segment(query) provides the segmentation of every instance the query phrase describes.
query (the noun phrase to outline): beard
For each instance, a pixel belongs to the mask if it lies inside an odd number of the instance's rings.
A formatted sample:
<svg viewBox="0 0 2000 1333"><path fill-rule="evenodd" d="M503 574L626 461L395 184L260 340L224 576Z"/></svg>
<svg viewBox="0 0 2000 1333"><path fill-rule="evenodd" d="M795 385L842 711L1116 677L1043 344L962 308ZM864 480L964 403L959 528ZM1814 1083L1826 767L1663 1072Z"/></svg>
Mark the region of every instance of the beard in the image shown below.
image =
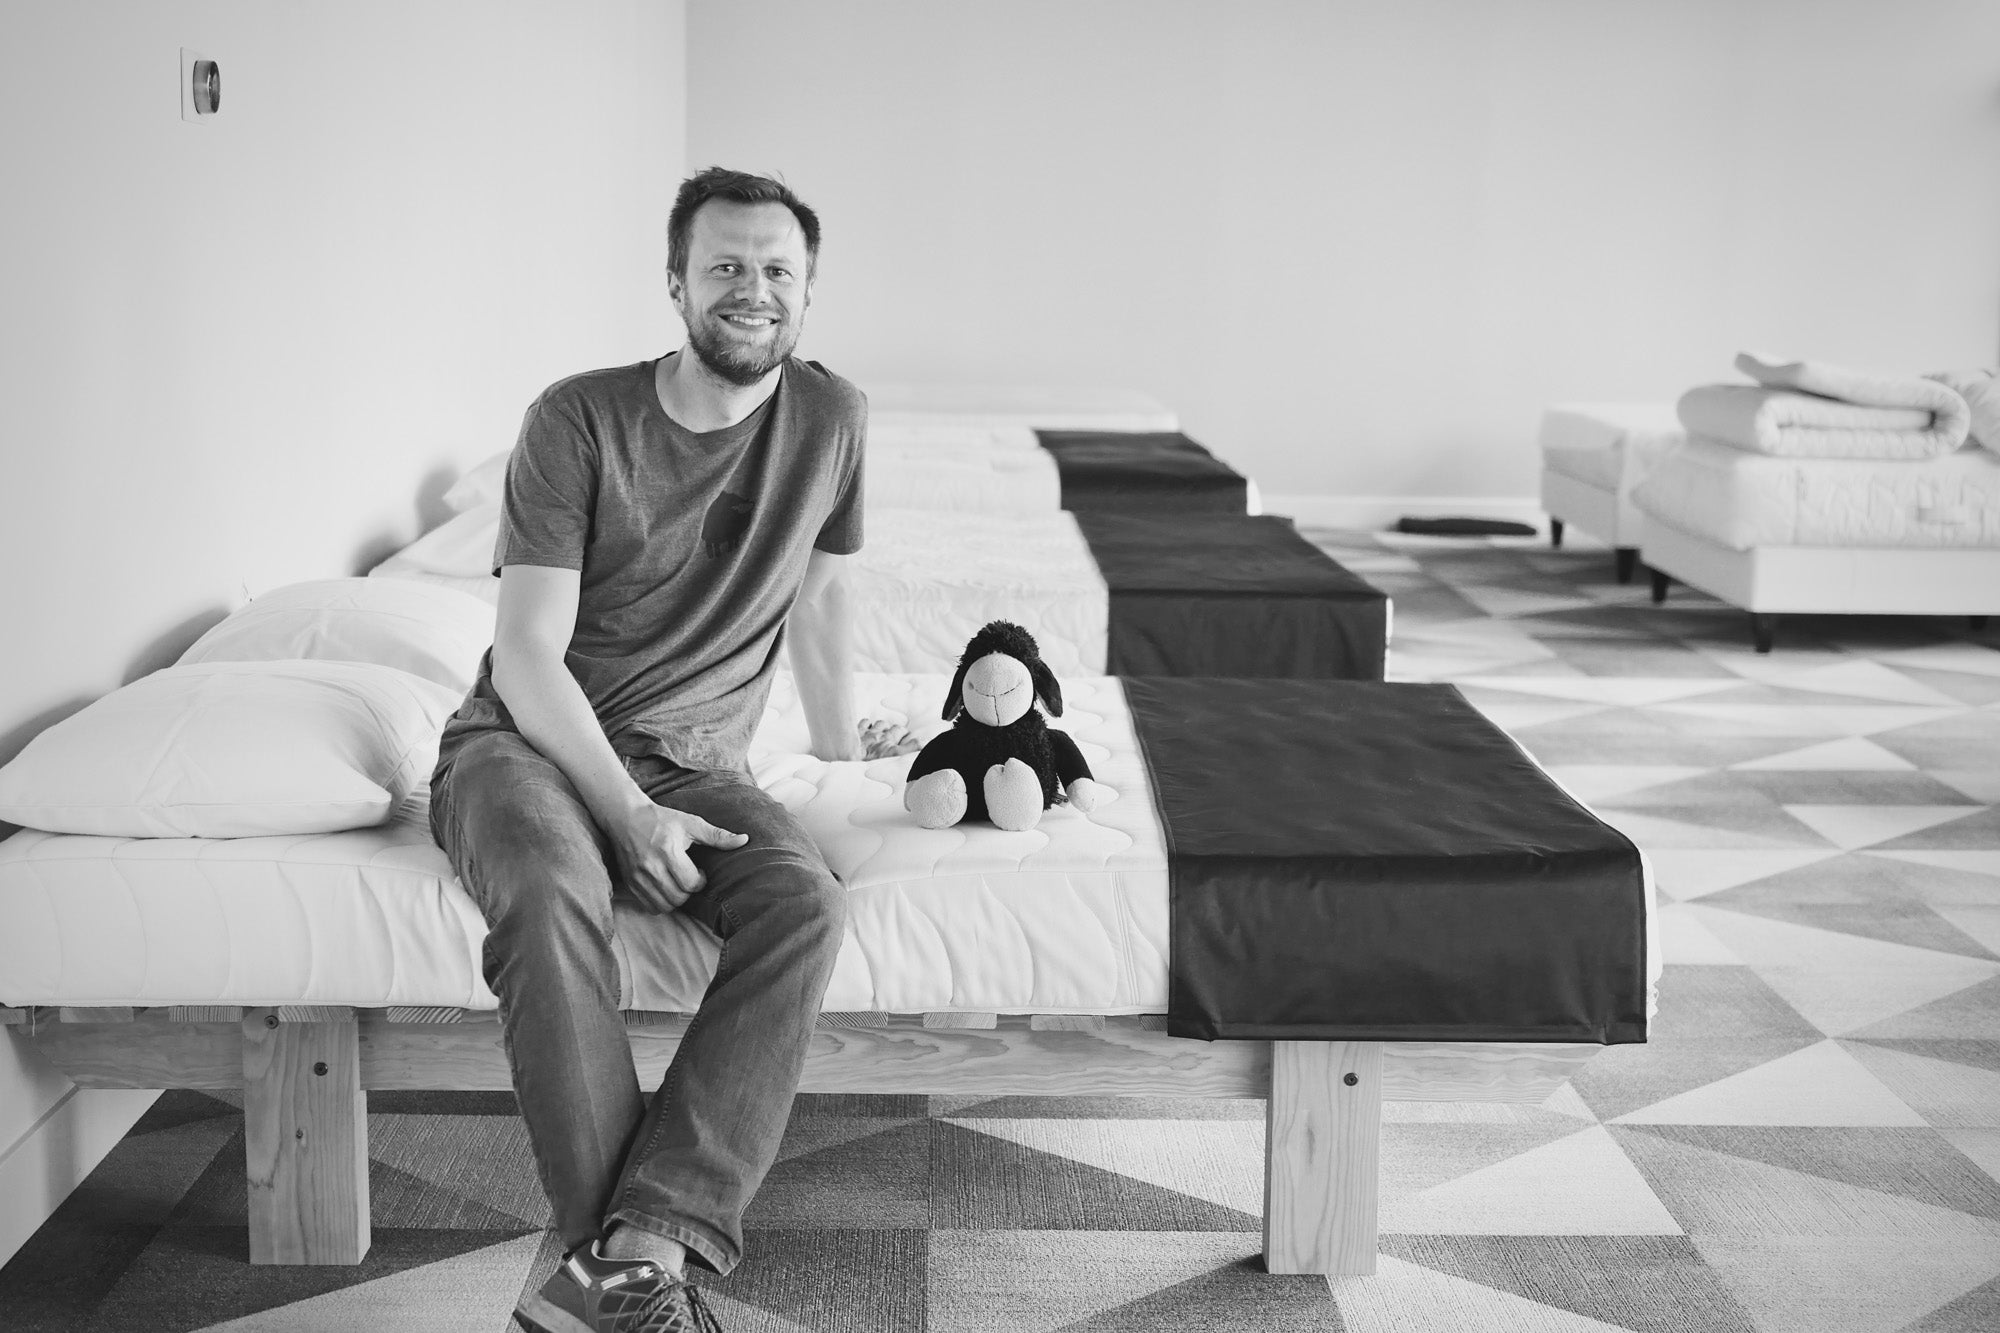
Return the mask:
<svg viewBox="0 0 2000 1333"><path fill-rule="evenodd" d="M689 346L703 366L723 381L742 387L754 385L789 358L800 336L799 326L788 318L772 325L770 339L748 344L734 337L719 315L706 315L697 319L685 320Z"/></svg>

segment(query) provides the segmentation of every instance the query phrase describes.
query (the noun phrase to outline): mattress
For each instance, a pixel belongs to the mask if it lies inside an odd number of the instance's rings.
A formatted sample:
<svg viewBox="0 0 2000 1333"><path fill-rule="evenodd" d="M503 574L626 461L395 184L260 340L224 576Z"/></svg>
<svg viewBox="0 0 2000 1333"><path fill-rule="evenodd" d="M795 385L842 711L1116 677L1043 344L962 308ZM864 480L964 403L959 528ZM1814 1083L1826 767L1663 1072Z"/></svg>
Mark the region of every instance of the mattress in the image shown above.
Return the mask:
<svg viewBox="0 0 2000 1333"><path fill-rule="evenodd" d="M1061 480L1062 507L1075 511L1175 514L1204 513L1241 514L1253 511L1248 480L1183 433L1045 429L1035 432L1042 446L1053 458Z"/></svg>
<svg viewBox="0 0 2000 1333"><path fill-rule="evenodd" d="M1632 494L1640 510L1681 530L1738 551L1767 546L1950 548L2000 548L2000 456L1971 445L1930 460L1816 459L1755 454L1699 437L1661 460Z"/></svg>
<svg viewBox="0 0 2000 1333"><path fill-rule="evenodd" d="M1015 513L1052 512L1062 507L1062 484L1055 459L1040 449L978 444L954 445L938 441L878 441L871 438L867 449L865 499L869 508Z"/></svg>
<svg viewBox="0 0 2000 1333"><path fill-rule="evenodd" d="M804 717L782 675L750 761L757 781L799 815L852 895L849 932L823 1005L829 1011L1161 1012L1166 1005L1167 871L1164 845L1120 683L1106 678L1065 680L1065 728L1115 795L1087 816L1068 807L1051 810L1033 832L1010 833L986 826L924 831L901 810L901 782L911 758L833 765L803 755ZM224 840L100 838L24 831L0 845L0 1002L67 1005L318 1004L497 1007L479 972L485 925L427 831L427 795L415 796L381 827L327 835ZM693 1011L718 954L714 936L685 916L654 917L621 905L618 955L624 1008ZM864 712L935 728L949 676L856 677L857 704Z"/></svg>
<svg viewBox="0 0 2000 1333"><path fill-rule="evenodd" d="M1457 1040L1640 1040L1660 969L1643 866L1625 842L1579 809L1449 687L1311 682L1071 680L1061 720L1113 795L1089 814L1057 807L1032 831L1009 833L984 825L922 830L900 808L910 758L832 765L799 754L804 719L789 689L775 689L750 759L757 781L799 816L852 896L849 930L822 1007L829 1011L1161 1012L1185 1035L1389 1036ZM306 838L130 840L22 832L0 847L0 1003L73 1005L320 1004L495 1007L477 969L484 926L426 832L420 797L380 828ZM718 953L714 937L679 913L657 918L620 906L618 956L623 1007L682 1012L696 1007ZM934 713L949 677L859 677L856 700L866 712L915 720ZM1617 862L1597 899L1570 894L1580 862L1610 851ZM1608 1003L1597 993L1607 980L1624 991Z"/></svg>
<svg viewBox="0 0 2000 1333"><path fill-rule="evenodd" d="M882 426L928 425L1037 427L1053 429L1171 431L1178 429L1177 415L1155 400L1135 391L1112 389L876 383L862 386L869 400L871 433Z"/></svg>
<svg viewBox="0 0 2000 1333"><path fill-rule="evenodd" d="M1544 411L1537 436L1546 469L1613 492L1644 474L1660 458L1687 438L1672 404L1632 403L1574 403L1554 405Z"/></svg>

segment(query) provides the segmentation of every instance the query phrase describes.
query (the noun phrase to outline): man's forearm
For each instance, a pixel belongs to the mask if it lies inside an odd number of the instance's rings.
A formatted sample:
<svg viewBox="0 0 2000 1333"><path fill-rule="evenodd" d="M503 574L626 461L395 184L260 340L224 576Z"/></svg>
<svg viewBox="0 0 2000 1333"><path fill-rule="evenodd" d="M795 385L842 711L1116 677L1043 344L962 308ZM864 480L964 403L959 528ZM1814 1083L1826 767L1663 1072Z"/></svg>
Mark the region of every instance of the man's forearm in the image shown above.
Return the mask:
<svg viewBox="0 0 2000 1333"><path fill-rule="evenodd" d="M845 579L831 577L812 597L802 596L791 611L788 627L789 652L797 689L806 717L814 756L828 760L856 759L863 755L857 731L852 679L852 632Z"/></svg>
<svg viewBox="0 0 2000 1333"><path fill-rule="evenodd" d="M570 779L600 827L609 827L620 813L649 800L628 773L604 732L580 685L560 658L551 662L530 654L504 658L496 648L493 666L493 683L521 735Z"/></svg>

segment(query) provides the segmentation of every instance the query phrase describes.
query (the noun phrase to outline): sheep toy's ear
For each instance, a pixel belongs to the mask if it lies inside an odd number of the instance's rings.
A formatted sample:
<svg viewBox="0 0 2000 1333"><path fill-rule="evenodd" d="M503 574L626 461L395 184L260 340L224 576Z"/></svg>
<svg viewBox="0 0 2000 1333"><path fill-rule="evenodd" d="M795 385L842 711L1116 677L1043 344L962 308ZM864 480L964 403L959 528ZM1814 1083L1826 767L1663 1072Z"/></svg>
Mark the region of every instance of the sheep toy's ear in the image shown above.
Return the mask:
<svg viewBox="0 0 2000 1333"><path fill-rule="evenodd" d="M964 682L972 663L968 660L960 663L952 679L942 711L942 719L948 722L954 721L958 715L964 711Z"/></svg>
<svg viewBox="0 0 2000 1333"><path fill-rule="evenodd" d="M1060 687L1052 671L1038 656L1027 663L1036 692L1050 716L1060 717L1063 713L1063 702Z"/></svg>

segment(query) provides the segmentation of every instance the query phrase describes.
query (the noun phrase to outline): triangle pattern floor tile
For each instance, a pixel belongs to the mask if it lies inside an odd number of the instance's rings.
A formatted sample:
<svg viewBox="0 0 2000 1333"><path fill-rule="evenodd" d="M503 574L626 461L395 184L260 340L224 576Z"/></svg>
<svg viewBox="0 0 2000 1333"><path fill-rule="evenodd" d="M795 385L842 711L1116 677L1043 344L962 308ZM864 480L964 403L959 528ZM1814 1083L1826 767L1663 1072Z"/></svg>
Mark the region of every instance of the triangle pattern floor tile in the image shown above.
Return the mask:
<svg viewBox="0 0 2000 1333"><path fill-rule="evenodd" d="M1745 677L1816 692L1907 704L1950 707L1959 701L1879 663L1862 660L1848 660L1802 670L1795 669L1789 655L1782 658L1775 654L1761 664L1738 658L1723 663Z"/></svg>
<svg viewBox="0 0 2000 1333"><path fill-rule="evenodd" d="M877 1132L840 1138L809 1152L798 1152L776 1162L746 1212L746 1225L767 1228L807 1227L865 1229L926 1227L930 1222L931 1148L933 1131L929 1120L911 1121L874 1121Z"/></svg>
<svg viewBox="0 0 2000 1333"><path fill-rule="evenodd" d="M1926 1122L1839 1045L1829 1040L1616 1118L1614 1124L1921 1126Z"/></svg>
<svg viewBox="0 0 2000 1333"><path fill-rule="evenodd" d="M1713 934L1754 969L1789 1004L1828 1035L1847 1035L2000 975L2000 964L1713 908L1698 903L1687 906Z"/></svg>
<svg viewBox="0 0 2000 1333"><path fill-rule="evenodd" d="M699 1286L713 1287L734 1302L766 1311L795 1326L811 1329L866 1329L889 1333L925 1333L929 1233L913 1229L747 1228L743 1263L726 1278L695 1277Z"/></svg>
<svg viewBox="0 0 2000 1333"><path fill-rule="evenodd" d="M1990 1333L2000 1326L2000 1277L1972 1290L1905 1326L1904 1333Z"/></svg>
<svg viewBox="0 0 2000 1333"><path fill-rule="evenodd" d="M772 1311L743 1302L728 1294L726 1283L701 1282L703 1298L722 1327L732 1333L817 1333L816 1329L784 1317ZM518 1326L507 1328L504 1333L517 1333Z"/></svg>
<svg viewBox="0 0 2000 1333"><path fill-rule="evenodd" d="M1988 1222L2000 1221L2000 1183L1993 1180L1936 1132L1918 1128L1678 1125L1647 1125L1644 1132L1678 1143L1969 1214Z"/></svg>
<svg viewBox="0 0 2000 1333"><path fill-rule="evenodd" d="M1933 885L1911 886L1910 880L1942 878L1943 871L1910 876L1896 863L1866 856L1844 855L1838 859L1718 892L1701 900L1702 905L1846 934L1991 961L2000 961L2000 955L1948 915L1957 910L1975 928L1981 924L1980 912L2000 912L2000 908L1963 907L1930 901L1928 895L1938 891Z"/></svg>
<svg viewBox="0 0 2000 1333"><path fill-rule="evenodd" d="M1325 1278L1312 1275L1271 1275L1258 1258L1203 1272L1180 1283L1065 1326L1064 1333L1152 1333L1165 1328L1196 1330L1233 1330L1247 1327L1279 1333L1330 1333L1343 1327Z"/></svg>
<svg viewBox="0 0 2000 1333"><path fill-rule="evenodd" d="M1953 1297L1983 1284L2000 1271L2000 1256L1988 1242L1960 1237L1941 1237L1935 1245L1920 1238L1886 1235L1842 1238L1772 1236L1766 1238L1696 1237L1697 1247L1755 1319L1759 1333L1894 1333L1936 1307L1940 1293Z"/></svg>
<svg viewBox="0 0 2000 1333"><path fill-rule="evenodd" d="M1731 888L1822 861L1839 854L1836 848L1788 849L1742 849L1664 848L1648 852L1657 885L1665 897L1685 901L1697 899Z"/></svg>
<svg viewBox="0 0 2000 1333"><path fill-rule="evenodd" d="M1738 769L1759 770L1863 771L1893 770L1912 771L1916 766L1862 737L1856 736L1826 742L1766 758L1744 761L1732 766Z"/></svg>
<svg viewBox="0 0 2000 1333"><path fill-rule="evenodd" d="M1988 907L1952 906L1940 905L1933 909L1940 918L1991 953L2000 956L2000 904Z"/></svg>
<svg viewBox="0 0 2000 1333"><path fill-rule="evenodd" d="M2000 804L2000 767L1980 769L1931 770L1930 776L1976 802L1987 805Z"/></svg>
<svg viewBox="0 0 2000 1333"><path fill-rule="evenodd" d="M941 1231L932 1234L928 1263L929 1333L1048 1333L1187 1281L1191 1275L1248 1262L1261 1256L1261 1237L1243 1233L1087 1231Z"/></svg>
<svg viewBox="0 0 2000 1333"><path fill-rule="evenodd" d="M1886 1017L1865 1027L1842 1034L1865 1039L1888 1038L1974 1038L1989 1041L2000 1040L2000 978L1962 989L1928 1004Z"/></svg>
<svg viewBox="0 0 2000 1333"><path fill-rule="evenodd" d="M1569 1118L1549 1117L1534 1121L1490 1122L1430 1120L1385 1121L1380 1143L1378 1193L1384 1204L1398 1202L1575 1136L1585 1125Z"/></svg>
<svg viewBox="0 0 2000 1333"><path fill-rule="evenodd" d="M1493 695L1484 700L1474 700L1475 707L1493 723L1511 734L1549 723L1570 720L1603 711L1605 705L1590 703L1535 702L1503 700Z"/></svg>
<svg viewBox="0 0 2000 1333"><path fill-rule="evenodd" d="M1585 1104L1571 1083L1566 1082L1545 1100L1534 1104L1469 1101L1385 1101L1382 1105L1383 1124L1517 1125L1542 1127L1553 1138L1574 1129L1577 1121L1596 1122L1596 1114Z"/></svg>
<svg viewBox="0 0 2000 1333"><path fill-rule="evenodd" d="M1838 847L1849 850L1885 843L1913 832L1964 818L1979 807L1959 806L1889 805L1885 806L1792 804L1785 807L1790 814Z"/></svg>
<svg viewBox="0 0 2000 1333"><path fill-rule="evenodd" d="M1823 846L1819 833L1803 825L1797 825L1797 834L1783 828L1775 833L1740 831L1721 828L1712 823L1667 817L1659 812L1610 806L1595 811L1599 819L1617 829L1650 854L1656 849L1745 849L1776 850Z"/></svg>
<svg viewBox="0 0 2000 1333"><path fill-rule="evenodd" d="M1943 672L1963 673L2000 679L2000 652L1972 643L1955 643L1886 654L1880 660L1894 667L1916 667Z"/></svg>
<svg viewBox="0 0 2000 1333"><path fill-rule="evenodd" d="M1719 1236L1753 1240L1777 1236L1953 1238L1974 1237L1989 1245L2000 1240L2000 1222L1978 1216L1780 1166L1678 1142L1645 1126L1613 1126L1608 1129L1687 1233L1699 1241Z"/></svg>
<svg viewBox="0 0 2000 1333"><path fill-rule="evenodd" d="M992 1119L953 1118L952 1124L1194 1197L1253 1216L1262 1215L1265 1126L1257 1121L1214 1122Z"/></svg>
<svg viewBox="0 0 2000 1333"><path fill-rule="evenodd" d="M1670 765L1590 765L1567 764L1550 766L1546 771L1578 801L1588 805L1606 799L1703 774L1709 771L1703 767Z"/></svg>
<svg viewBox="0 0 2000 1333"><path fill-rule="evenodd" d="M1883 850L1961 850L1988 849L2000 844L2000 807L1974 807L1967 811L1962 810L1959 818L1933 823L1881 842Z"/></svg>
<svg viewBox="0 0 2000 1333"><path fill-rule="evenodd" d="M1698 918L1677 904L1667 904L1655 914L1661 958L1669 965L1741 965L1742 961L1707 929Z"/></svg>
<svg viewBox="0 0 2000 1333"><path fill-rule="evenodd" d="M1621 1327L1384 1254L1373 1277L1339 1277L1331 1280L1333 1295L1348 1333L1497 1333L1630 1333Z"/></svg>
<svg viewBox="0 0 2000 1333"><path fill-rule="evenodd" d="M932 1227L1048 1230L1261 1231L1261 1213L1250 1213L947 1122L933 1122Z"/></svg>
<svg viewBox="0 0 2000 1333"><path fill-rule="evenodd" d="M281 1307L205 1326L206 1333L350 1333L357 1329L421 1329L428 1333L487 1333L508 1328L524 1273L540 1248L542 1236L535 1233L314 1296Z"/></svg>
<svg viewBox="0 0 2000 1333"><path fill-rule="evenodd" d="M1383 1238L1383 1254L1535 1302L1640 1333L1756 1333L1747 1315L1685 1236L1392 1236Z"/></svg>
<svg viewBox="0 0 2000 1333"><path fill-rule="evenodd" d="M1986 709L1966 709L1926 722L1876 733L1873 738L1878 744L1930 771L1990 767L1995 753L2000 751L2000 711Z"/></svg>
<svg viewBox="0 0 2000 1333"><path fill-rule="evenodd" d="M831 1115L795 1116L787 1126L777 1160L790 1161L861 1139L923 1123L921 1118L883 1118Z"/></svg>
<svg viewBox="0 0 2000 1333"><path fill-rule="evenodd" d="M1679 1234L1679 1226L1603 1126L1590 1126L1555 1142L1403 1198L1382 1200L1381 1231L1432 1234Z"/></svg>
<svg viewBox="0 0 2000 1333"><path fill-rule="evenodd" d="M548 1222L549 1206L537 1174L524 1123L515 1116L370 1115L371 1192L379 1226L441 1226L462 1229L504 1229L511 1226L538 1230Z"/></svg>
<svg viewBox="0 0 2000 1333"><path fill-rule="evenodd" d="M1945 1129L1940 1130L1941 1136L1991 1179L2000 1185L2000 1129L1977 1128L1973 1129Z"/></svg>
<svg viewBox="0 0 2000 1333"><path fill-rule="evenodd" d="M1990 849L1981 850L1885 849L1871 849L1870 854L1890 857L1910 863L1937 867L1967 873L1993 877L2000 887L2000 850Z"/></svg>
<svg viewBox="0 0 2000 1333"><path fill-rule="evenodd" d="M1726 695L1692 701L1658 705L1651 711L1679 727L1705 734L1768 738L1767 753L1783 753L1843 735L1843 731L1821 715L1820 710L1805 707L1731 701Z"/></svg>
<svg viewBox="0 0 2000 1333"><path fill-rule="evenodd" d="M1932 1125L1942 1128L1977 1128L2000 1129L2000 1073L1865 1042L1849 1042L1852 1055Z"/></svg>
<svg viewBox="0 0 2000 1333"><path fill-rule="evenodd" d="M1635 677L1623 678L1578 676L1524 677L1519 675L1489 679L1477 678L1461 683L1561 699L1611 705L1640 706L1699 696L1730 688L1734 682L1718 679L1669 677L1653 678Z"/></svg>

